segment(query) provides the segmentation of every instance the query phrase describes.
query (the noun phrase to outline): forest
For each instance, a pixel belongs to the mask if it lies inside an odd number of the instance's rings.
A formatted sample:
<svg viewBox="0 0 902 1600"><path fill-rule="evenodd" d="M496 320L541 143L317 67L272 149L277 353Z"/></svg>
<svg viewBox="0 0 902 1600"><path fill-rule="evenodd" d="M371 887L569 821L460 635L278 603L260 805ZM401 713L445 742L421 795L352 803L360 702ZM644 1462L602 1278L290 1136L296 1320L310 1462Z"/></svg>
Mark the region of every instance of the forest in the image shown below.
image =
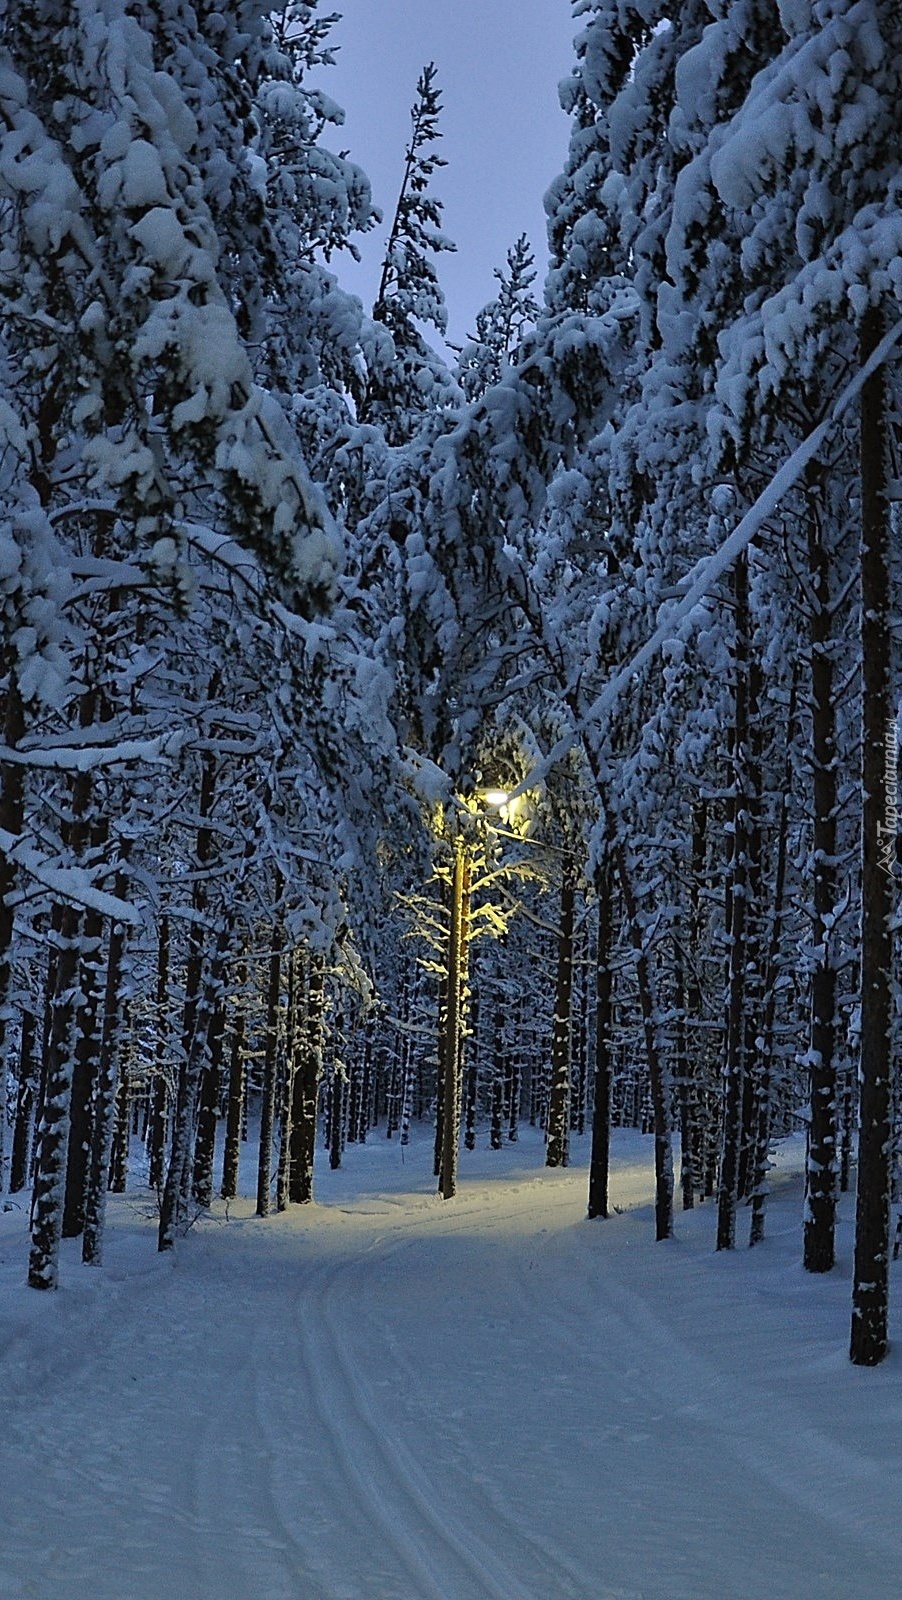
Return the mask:
<svg viewBox="0 0 902 1600"><path fill-rule="evenodd" d="M253 1140L258 1217L312 1202L314 1157L336 1171L367 1142L429 1136L438 1194L449 1201L478 1136L499 1152L538 1129L547 1168L566 1168L573 1136L590 1138L588 1216L608 1217L611 1129L654 1134L654 1247L705 1201L713 1252L764 1241L776 1141L803 1133L807 1159L797 1254L810 1275L833 1269L838 1196L856 1189L850 1360L869 1368L885 1359L900 1144L894 1049L897 994L899 347L902 336L902 8L889 0L573 0L574 64L560 91L571 131L546 202L550 267L543 284L529 240L513 240L471 336L457 351L444 344L441 67L427 62L411 93L410 135L394 211L381 216L328 91L337 16L306 0L269 12L254 0L0 0L0 1086L0 1188L30 1210L29 1287L56 1289L64 1239L101 1261L108 1194L124 1191L137 1144L158 1202L158 1251L169 1252L216 1196L231 1199ZM388 243L373 305L342 288L342 260L383 223Z"/></svg>

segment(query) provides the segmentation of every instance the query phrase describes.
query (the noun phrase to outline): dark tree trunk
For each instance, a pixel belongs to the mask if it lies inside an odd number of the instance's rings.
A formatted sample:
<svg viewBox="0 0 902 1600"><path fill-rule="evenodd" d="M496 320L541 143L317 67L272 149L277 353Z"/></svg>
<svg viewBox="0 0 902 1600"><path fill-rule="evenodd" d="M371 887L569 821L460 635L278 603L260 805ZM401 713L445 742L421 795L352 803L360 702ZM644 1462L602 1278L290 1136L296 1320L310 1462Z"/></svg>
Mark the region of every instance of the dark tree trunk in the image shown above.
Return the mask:
<svg viewBox="0 0 902 1600"><path fill-rule="evenodd" d="M295 952L290 950L286 954L285 968L286 976L286 1003L284 1017L283 1069L279 1082L279 1157L276 1186L277 1212L287 1211L290 1199L290 1151L294 1064L297 1057L296 1044L299 1000L297 990L298 965Z"/></svg>
<svg viewBox="0 0 902 1600"><path fill-rule="evenodd" d="M16 882L16 869L10 847L3 843L0 847L0 1085L6 1085L8 1074L8 1043L14 924L13 890ZM21 836L24 819L24 766L14 761L2 761L0 765L0 830L13 841ZM3 673L8 674L5 714L3 724L3 739L7 750L15 750L25 731L24 710L13 671L13 651L11 647L4 650Z"/></svg>
<svg viewBox="0 0 902 1600"><path fill-rule="evenodd" d="M465 983L466 946L464 925L466 904L469 896L470 862L464 842L460 839L455 843L448 942L446 960L447 993L445 1026L441 1043L443 1094L442 1137L439 1191L444 1199L452 1198L456 1192L457 1162L461 1103L460 1067L461 1061L462 1007Z"/></svg>
<svg viewBox="0 0 902 1600"><path fill-rule="evenodd" d="M197 1204L208 1209L213 1199L213 1176L225 1023L224 997L220 996L211 1019L207 1055L201 1075L192 1183L192 1193Z"/></svg>
<svg viewBox="0 0 902 1600"><path fill-rule="evenodd" d="M157 1250L166 1251L174 1248L176 1234L182 1222L187 1199L193 1121L210 1020L221 993L222 974L229 941L229 927L221 925L209 963L207 979L193 1005L193 1029L186 1056L180 1066L169 1165L161 1199Z"/></svg>
<svg viewBox="0 0 902 1600"><path fill-rule="evenodd" d="M54 918L57 935L44 1092L33 1195L31 1243L28 1274L29 1287L52 1290L58 1286L59 1258L65 1188L65 1176L76 1025L76 1006L81 916L70 908L60 908Z"/></svg>
<svg viewBox="0 0 902 1600"><path fill-rule="evenodd" d="M170 946L170 919L165 915L160 918L158 941L154 1056L155 1066L151 1092L149 1186L159 1192L164 1183L167 1109L167 1086L164 1071L169 1039L167 1012Z"/></svg>
<svg viewBox="0 0 902 1600"><path fill-rule="evenodd" d="M655 1138L655 1204L656 1240L660 1242L673 1236L673 1213L674 1183L671 1120L671 1086L664 1056L654 979L624 849L621 844L617 850L617 866L634 955L652 1103L653 1126Z"/></svg>
<svg viewBox="0 0 902 1600"><path fill-rule="evenodd" d="M447 973L439 979L437 999L436 1089L433 1174L438 1180L441 1175L444 1132L445 1071L445 1044L448 1022L448 988Z"/></svg>
<svg viewBox="0 0 902 1600"><path fill-rule="evenodd" d="M810 1104L803 1261L806 1271L827 1273L834 1265L837 1158L837 1123L835 1045L836 969L833 954L832 918L839 898L836 859L837 837L837 759L829 553L825 546L819 505L811 501L808 519L808 551L812 598L810 629L811 661L810 703L812 731L813 795L812 867L813 871L813 948L818 952L811 980L811 1015L808 1059Z"/></svg>
<svg viewBox="0 0 902 1600"><path fill-rule="evenodd" d="M784 902L788 844L789 802L792 771L792 746L795 728L797 681L793 675L787 715L786 749L782 789L777 825L777 852L769 940L764 976L764 1001L762 1027L761 1071L756 1086L756 1101L754 1109L754 1184L751 1202L749 1246L763 1243L768 1185L777 984L780 968L780 950L785 910Z"/></svg>
<svg viewBox="0 0 902 1600"><path fill-rule="evenodd" d="M268 1216L271 1206L272 1149L274 1132L279 1043L281 965L281 926L275 924L272 930L273 947L269 956L264 1055L264 1062L259 1143L256 1206L256 1214L261 1217ZM276 900L281 892L281 881L276 884Z"/></svg>
<svg viewBox="0 0 902 1600"><path fill-rule="evenodd" d="M190 1183L190 1157L199 1084L207 1043L209 1020L217 999L228 936L226 924L222 923L208 974L204 983L204 941L209 935L205 922L208 887L204 869L209 865L213 850L213 833L210 821L215 798L216 772L213 754L205 750L201 760L194 886L192 890L192 919L189 929L179 1063L168 1168L161 1198L158 1250L172 1250L188 1198Z"/></svg>
<svg viewBox="0 0 902 1600"><path fill-rule="evenodd" d="M573 978L576 871L572 858L567 854L563 862L557 943L557 971L551 1054L551 1076L548 1118L548 1134L545 1165L549 1167L567 1166L569 1158L570 1095L571 1089L571 1020Z"/></svg>
<svg viewBox="0 0 902 1600"><path fill-rule="evenodd" d="M307 965L306 992L303 1027L299 1027L296 1043L300 1058L292 1073L292 1110L290 1144L289 1198L292 1203L308 1204L313 1200L313 1175L316 1134L318 1089L322 1072L325 1005L325 961L321 955L312 955ZM302 980L298 976L299 998L302 991Z"/></svg>
<svg viewBox="0 0 902 1600"><path fill-rule="evenodd" d="M735 651L734 722L732 732L732 793L730 803L731 854L729 871L728 980L726 1056L723 1077L722 1143L716 1249L734 1249L737 1205L739 1194L746 1064L745 997L747 958L748 864L746 824L747 804L745 760L749 736L748 697L748 580L747 557L739 556L734 571L734 587L736 636Z"/></svg>
<svg viewBox="0 0 902 1600"><path fill-rule="evenodd" d="M333 1063L330 1086L329 1101L329 1137L328 1141L330 1170L336 1170L340 1168L343 1149L343 1134L345 1103L345 1073L342 1063L336 1059Z"/></svg>
<svg viewBox="0 0 902 1600"><path fill-rule="evenodd" d="M26 1188L31 1149L38 1075L35 1057L35 1047L37 1031L37 1018L34 1011L27 1007L22 1011L18 1079L11 1159L9 1190L15 1194Z"/></svg>
<svg viewBox="0 0 902 1600"><path fill-rule="evenodd" d="M479 993L474 990L470 1010L470 1025L460 1044L465 1065L464 1086L464 1142L466 1150L474 1150L476 1146L476 1135L479 1085L480 1030Z"/></svg>
<svg viewBox="0 0 902 1600"><path fill-rule="evenodd" d="M897 822L893 803L897 762L894 708L891 695L890 656L892 602L886 474L885 373L879 367L862 389L860 416L862 739L861 970L860 1097L853 1296L850 1357L854 1364L873 1366L887 1354L890 1193L892 1046L892 959L893 873ZM871 308L862 322L860 357L864 364L880 341L882 318Z"/></svg>
<svg viewBox="0 0 902 1600"><path fill-rule="evenodd" d="M78 979L83 946L84 914L71 906L56 907L52 918L56 947L54 978L46 1064L45 1093L39 1137L32 1209L32 1227L28 1282L32 1288L56 1288L58 1283L58 1265L66 1187L66 1164L69 1140L73 1074L75 1069L78 1007L80 994ZM93 791L92 774L78 773L71 786L71 814L64 828L65 841L73 861L81 861L90 835L90 813Z"/></svg>
<svg viewBox="0 0 902 1600"><path fill-rule="evenodd" d="M70 1112L70 1123L62 1236L68 1238L80 1236L84 1229L86 1195L95 1110L94 1099L98 1074L102 1020L102 951L103 919L97 912L88 911L83 921L80 987L83 1002L77 1010L77 1032Z"/></svg>
<svg viewBox="0 0 902 1600"><path fill-rule="evenodd" d="M245 1068L244 1045L245 1011L244 991L247 979L246 965L243 960L239 965L237 975L238 997L234 1011L230 1038L229 1081L225 1142L221 1188L222 1199L230 1199L236 1197L238 1186L242 1119L245 1091Z"/></svg>
<svg viewBox="0 0 902 1600"><path fill-rule="evenodd" d="M130 1100L129 1053L125 1047L127 1003L122 1010L122 1022L118 1044L119 1067L114 1109L113 1132L108 1175L108 1189L114 1193L124 1193L127 1186L130 1128Z"/></svg>
<svg viewBox="0 0 902 1600"><path fill-rule="evenodd" d="M519 1135L519 1119L523 1080L522 1059L525 1008L522 999L516 1009L514 1037L508 1052L508 1059L510 1068L508 1121L507 1138L509 1142L517 1142Z"/></svg>
<svg viewBox="0 0 902 1600"><path fill-rule="evenodd" d="M101 1259L106 1206L107 1178L112 1144L117 1087L121 1019L123 1014L122 997L122 979L125 945L125 925L118 922L111 926L101 1024L101 1035L90 1161L86 1191L82 1259L87 1264L97 1264ZM126 892L126 877L120 872L116 885L116 893L121 898Z"/></svg>
<svg viewBox="0 0 902 1600"><path fill-rule="evenodd" d="M610 864L605 860L599 867L595 876L598 921L596 956L596 1009L593 1113L587 1214L590 1219L609 1216L609 1177L612 1073L611 1038L612 1012L612 971L611 966L613 901Z"/></svg>
<svg viewBox="0 0 902 1600"><path fill-rule="evenodd" d="M493 1024L493 1066L490 1135L490 1147L496 1151L503 1147L503 1121L508 1052L505 1042L505 1007L499 990L496 995Z"/></svg>

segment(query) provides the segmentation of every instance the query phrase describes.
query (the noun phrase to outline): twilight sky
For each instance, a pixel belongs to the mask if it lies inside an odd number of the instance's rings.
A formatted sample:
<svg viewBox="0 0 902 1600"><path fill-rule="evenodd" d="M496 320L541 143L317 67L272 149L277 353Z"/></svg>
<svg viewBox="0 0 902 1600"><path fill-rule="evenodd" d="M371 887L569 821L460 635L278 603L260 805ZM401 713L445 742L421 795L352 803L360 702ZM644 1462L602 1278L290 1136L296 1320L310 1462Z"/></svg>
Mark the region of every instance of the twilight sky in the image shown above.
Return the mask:
<svg viewBox="0 0 902 1600"><path fill-rule="evenodd" d="M450 165L436 173L432 189L445 203L443 226L459 249L439 259L449 314L449 338L457 342L473 331L476 312L494 292L493 270L522 231L527 233L535 251L539 289L547 263L542 193L564 164L570 128L557 100L557 82L571 71L573 33L569 0L331 0L330 6L343 15L330 37L340 48L336 67L322 70L317 81L348 113L344 129L327 135L334 148L340 143L370 176L375 200L385 214L385 228L360 243L365 255L361 268L346 259L335 264L341 282L370 303L378 281L378 268L401 177L417 77L428 61L435 61L443 102L441 153Z"/></svg>

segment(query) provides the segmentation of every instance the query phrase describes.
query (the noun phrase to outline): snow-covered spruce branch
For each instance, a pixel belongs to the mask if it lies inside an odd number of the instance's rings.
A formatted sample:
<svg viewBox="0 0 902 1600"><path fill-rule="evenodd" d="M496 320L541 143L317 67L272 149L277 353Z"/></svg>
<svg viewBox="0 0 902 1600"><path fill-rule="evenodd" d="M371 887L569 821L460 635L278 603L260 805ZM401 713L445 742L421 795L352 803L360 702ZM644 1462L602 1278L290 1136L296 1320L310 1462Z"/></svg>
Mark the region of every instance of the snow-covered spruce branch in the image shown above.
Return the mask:
<svg viewBox="0 0 902 1600"><path fill-rule="evenodd" d="M124 763L144 762L150 764L174 758L179 754L188 737L188 730L181 729L168 734L140 740L122 740L110 745L44 747L31 749L0 746L0 762L51 771L85 772Z"/></svg>
<svg viewBox="0 0 902 1600"><path fill-rule="evenodd" d="M82 868L58 865L6 830L0 828L0 852L40 885L68 903L138 927L142 920L140 912L125 900L96 888L89 872Z"/></svg>

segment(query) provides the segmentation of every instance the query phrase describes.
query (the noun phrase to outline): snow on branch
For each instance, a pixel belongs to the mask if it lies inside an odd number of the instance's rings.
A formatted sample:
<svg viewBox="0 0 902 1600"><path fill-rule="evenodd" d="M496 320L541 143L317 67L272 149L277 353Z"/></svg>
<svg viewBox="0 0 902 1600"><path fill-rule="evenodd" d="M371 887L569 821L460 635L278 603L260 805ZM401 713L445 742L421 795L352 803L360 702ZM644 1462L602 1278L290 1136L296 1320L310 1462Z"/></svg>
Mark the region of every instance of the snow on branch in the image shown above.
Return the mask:
<svg viewBox="0 0 902 1600"><path fill-rule="evenodd" d="M529 771L512 792L512 798L524 792L551 771L578 741L580 734L598 726L609 715L621 694L668 642L687 637L697 620L693 613L752 540L802 474L808 463L813 459L836 424L855 401L869 378L887 359L893 349L902 341L902 320L889 329L866 362L848 382L821 423L794 450L732 532L714 553L702 559L687 590L673 605L647 641L607 683L581 717L575 729L558 741L537 767Z"/></svg>
<svg viewBox="0 0 902 1600"><path fill-rule="evenodd" d="M35 881L63 900L112 919L138 926L142 919L139 911L125 900L96 888L89 873L84 868L59 866L13 834L0 828L0 852Z"/></svg>
<svg viewBox="0 0 902 1600"><path fill-rule="evenodd" d="M0 763L11 764L56 771L85 772L122 763L142 762L151 764L176 757L189 734L183 729L165 734L138 740L122 740L108 746L93 745L82 747L65 746L25 749L0 746Z"/></svg>

